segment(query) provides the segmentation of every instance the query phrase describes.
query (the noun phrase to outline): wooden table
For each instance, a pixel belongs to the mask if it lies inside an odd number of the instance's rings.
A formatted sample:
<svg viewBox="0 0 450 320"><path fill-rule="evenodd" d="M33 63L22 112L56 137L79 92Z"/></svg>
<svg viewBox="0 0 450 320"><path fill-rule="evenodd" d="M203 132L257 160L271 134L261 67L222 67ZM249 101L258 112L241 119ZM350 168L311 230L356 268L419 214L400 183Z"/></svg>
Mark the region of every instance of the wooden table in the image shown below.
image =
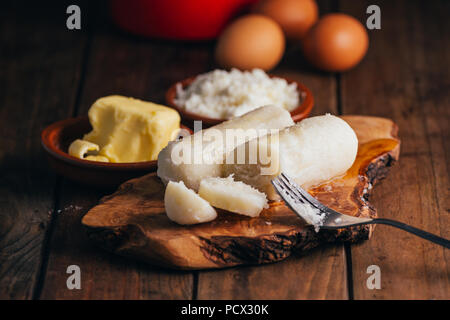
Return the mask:
<svg viewBox="0 0 450 320"><path fill-rule="evenodd" d="M182 43L142 39L123 34L108 22L104 8L91 2L82 3L82 31L69 31L65 25L65 6L51 8L41 4L24 7L3 4L0 17L0 298L7 299L450 299L450 252L402 231L383 226L377 227L372 240L356 245L334 245L316 249L301 257L294 256L282 262L268 265L241 267L215 271L181 272L160 269L106 253L91 244L79 222L83 214L108 192L78 185L55 175L49 168L40 145L40 130L54 121L85 113L96 98L110 94L121 94L163 103L165 90L175 81L213 69L213 43ZM399 126L402 145L400 160L387 177L373 192L372 203L383 217L397 219L450 239L449 188L450 141L449 132L450 88L450 1L429 2L421 1L376 1L382 11L382 29L370 31L370 48L364 61L352 71L340 74L322 73L312 69L304 62L298 45L289 44L285 58L273 72L301 80L312 89L316 100L314 115L326 113L372 115L392 118ZM366 7L374 1L320 1L321 12L340 11L353 15L366 22ZM67 290L68 265L77 265L81 268L82 290ZM381 271L381 289L369 290L366 285L369 265L378 265Z"/></svg>

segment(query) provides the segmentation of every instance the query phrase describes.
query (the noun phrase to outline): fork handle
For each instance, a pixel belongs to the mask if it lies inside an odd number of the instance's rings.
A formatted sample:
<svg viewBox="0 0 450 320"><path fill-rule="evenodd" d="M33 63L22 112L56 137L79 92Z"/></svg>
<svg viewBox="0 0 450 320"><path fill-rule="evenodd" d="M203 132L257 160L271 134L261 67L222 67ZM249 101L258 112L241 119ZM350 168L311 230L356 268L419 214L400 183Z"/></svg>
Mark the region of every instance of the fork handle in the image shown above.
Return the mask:
<svg viewBox="0 0 450 320"><path fill-rule="evenodd" d="M388 225L404 230L422 238L430 241L440 245L450 250L450 241L444 238L435 235L417 228L411 226L404 223L388 219L377 218L368 222L367 224L381 224Z"/></svg>

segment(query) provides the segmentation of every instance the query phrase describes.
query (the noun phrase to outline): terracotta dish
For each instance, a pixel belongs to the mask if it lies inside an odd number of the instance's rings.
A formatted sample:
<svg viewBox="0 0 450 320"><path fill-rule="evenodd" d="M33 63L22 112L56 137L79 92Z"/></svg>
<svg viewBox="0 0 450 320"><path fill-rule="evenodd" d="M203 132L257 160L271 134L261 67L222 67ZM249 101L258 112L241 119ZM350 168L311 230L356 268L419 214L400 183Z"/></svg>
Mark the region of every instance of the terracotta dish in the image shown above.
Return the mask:
<svg viewBox="0 0 450 320"><path fill-rule="evenodd" d="M179 112L182 118L184 124L192 128L194 120L203 122L203 127L209 127L225 121L224 119L217 119L205 117L185 110L179 106L175 104L176 90L176 86L180 83L184 89L191 84L195 79L197 77L191 77L173 84L166 93L166 104ZM280 76L270 75L271 78L278 78L285 79L289 84L296 83L297 87L300 91L300 99L301 101L299 106L290 112L293 119L296 123L297 122L309 116L314 104L314 99L312 93L305 85L300 82Z"/></svg>
<svg viewBox="0 0 450 320"><path fill-rule="evenodd" d="M72 180L85 184L100 187L114 188L125 181L157 170L157 160L149 161L129 163L107 163L94 161L84 160L69 155L67 151L70 143L76 139L81 137L92 129L87 116L75 117L53 123L44 129L41 134L42 147L46 150L50 166L59 174ZM190 129L182 125L181 127L192 133Z"/></svg>

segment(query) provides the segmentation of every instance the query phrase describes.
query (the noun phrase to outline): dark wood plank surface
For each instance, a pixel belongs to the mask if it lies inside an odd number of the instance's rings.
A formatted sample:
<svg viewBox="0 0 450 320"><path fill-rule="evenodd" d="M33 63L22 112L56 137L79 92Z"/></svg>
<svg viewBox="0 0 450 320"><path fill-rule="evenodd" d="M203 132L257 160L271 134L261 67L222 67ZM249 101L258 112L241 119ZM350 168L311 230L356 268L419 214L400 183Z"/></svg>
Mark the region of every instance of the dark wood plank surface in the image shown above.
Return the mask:
<svg viewBox="0 0 450 320"><path fill-rule="evenodd" d="M303 256L291 256L286 260L278 263L260 266L250 266L221 270L199 272L198 299L271 299L275 300L286 299L348 299L347 278L343 245L315 248Z"/></svg>
<svg viewBox="0 0 450 320"><path fill-rule="evenodd" d="M261 266L252 266L214 271L200 272L198 278L198 299L205 299L348 299L347 276L345 263L346 259L343 245L317 248L309 255L291 257L287 260L276 264ZM286 52L285 56L279 66L275 69L274 73L302 81L314 92L315 104L312 115L320 115L326 113L338 114L337 97L337 87L335 74L321 73L311 68L303 59L300 46L294 43L289 43ZM334 9L330 1L321 1L320 6L321 12L329 12ZM320 265L320 268L314 268L313 265Z"/></svg>
<svg viewBox="0 0 450 320"><path fill-rule="evenodd" d="M283 262L265 266L253 266L215 271L200 272L198 282L198 299L205 299L342 299L348 299L347 280L344 249L342 245L318 248L310 255L292 257ZM325 74L318 75L315 71L311 70L305 65L297 62L301 57L300 47L292 45L284 60L274 72L278 74L302 81L314 92L315 102L314 115L323 114L327 112L337 114L336 91L336 80L333 75ZM311 265L319 265L322 267L312 270ZM290 66L297 63L299 69L296 70ZM274 278L274 274L283 275ZM260 281L264 278L268 281Z"/></svg>
<svg viewBox="0 0 450 320"><path fill-rule="evenodd" d="M48 167L40 146L39 133L48 123L77 114L85 114L94 100L107 94L122 94L162 103L165 91L173 82L215 68L212 57L214 43L182 43L138 38L122 33L109 23L106 11L101 5L86 2L80 4L83 14L88 14L87 25L80 31L68 31L65 27L65 2L54 8L43 5L30 6L6 5L0 14L0 165L0 299L315 299L446 299L450 298L448 251L386 226L378 226L371 241L345 247L341 245L318 248L304 256L295 256L276 264L197 272L178 272L159 269L109 254L91 245L81 227L80 218L108 191L91 189L57 177ZM342 74L323 73L311 68L304 62L298 44L289 44L284 59L274 72L301 80L313 91L317 103L313 114L334 113L373 115L391 118L399 124L402 143L400 161L385 181L375 188L372 202L382 216L394 218L446 237L450 237L449 198L449 140L450 69L448 0L430 3L415 1L378 1L382 11L382 29L369 32L371 41L367 57L357 68ZM338 10L354 15L364 22L369 1L319 1L321 13ZM66 268L71 264L79 265L82 272L82 290L68 290ZM374 264L381 267L381 290L367 290L367 266Z"/></svg>
<svg viewBox="0 0 450 320"><path fill-rule="evenodd" d="M17 2L6 5L0 12L0 168L0 299L30 299L37 289L42 263L45 263L46 247L46 233L49 229L54 209L54 200L56 177L46 164L46 160L40 146L40 131L47 125L55 121L72 115L80 78L81 63L86 43L86 33L70 33L65 29L59 27L58 22L53 19L59 12L48 8L39 16L33 11L40 6L30 4L27 10L23 10ZM60 22L64 23L64 16Z"/></svg>
<svg viewBox="0 0 450 320"><path fill-rule="evenodd" d="M193 274L188 272L175 272L155 269L132 261L110 255L97 248L90 243L80 222L87 210L96 204L101 197L113 191L96 190L77 185L69 181L65 181L61 191L61 201L58 206L60 213L56 218L54 235L51 239L48 266L41 298L48 299L191 299L193 290ZM120 94L163 103L163 94L172 81L177 81L171 76L165 79L166 69L175 60L179 65L172 66L176 70L185 70L180 74L175 73L174 77L184 77L208 70L209 65L206 59L208 55L204 48L194 48L187 57L191 68L183 68L185 58L178 59L178 53L183 51L175 44L156 43L118 33L113 27L105 23L106 17L100 14L103 23L98 23L94 26L92 44L86 68L90 71L86 75L80 100L79 115L87 114L88 109L98 97L113 94ZM82 280L87 286L82 290L67 290L65 283L67 276L65 269L72 264L78 265L82 272Z"/></svg>
<svg viewBox="0 0 450 320"><path fill-rule="evenodd" d="M448 191L449 183L448 177L449 127L450 44L448 40L450 24L445 15L450 7L448 2L435 2L434 6L404 1L384 1L380 3L383 14L382 29L371 32L371 46L364 62L352 72L342 75L342 102L343 112L390 117L399 125L402 144L400 161L381 185L375 188L373 203L383 217L399 220L447 238L450 234ZM373 240L351 247L354 293L354 299L448 299L450 295L449 277L450 273L449 250L432 244L402 231L383 226L377 226ZM381 290L369 290L366 285L367 269L371 265L378 265L381 271ZM343 1L341 10L361 18L369 2Z"/></svg>

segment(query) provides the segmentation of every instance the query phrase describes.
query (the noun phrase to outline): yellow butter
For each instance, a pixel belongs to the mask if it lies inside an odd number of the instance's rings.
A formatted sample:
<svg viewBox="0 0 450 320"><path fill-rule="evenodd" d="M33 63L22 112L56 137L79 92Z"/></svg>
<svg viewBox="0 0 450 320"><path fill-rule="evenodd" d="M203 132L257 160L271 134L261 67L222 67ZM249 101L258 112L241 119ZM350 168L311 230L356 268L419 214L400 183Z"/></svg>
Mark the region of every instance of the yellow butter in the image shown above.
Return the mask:
<svg viewBox="0 0 450 320"><path fill-rule="evenodd" d="M85 161L86 160L101 162L109 162L109 159L103 156L95 155L89 155L85 157Z"/></svg>
<svg viewBox="0 0 450 320"><path fill-rule="evenodd" d="M74 141L73 141L69 147L69 151L68 149L70 155L81 159L85 159L85 157L89 154L87 153L97 152L99 151L99 147L98 145L91 142L79 139L78 139Z"/></svg>
<svg viewBox="0 0 450 320"><path fill-rule="evenodd" d="M115 95L99 98L92 106L89 111L89 119L93 129L90 133L84 135L83 140L88 141L99 146L98 156L106 157L111 162L134 162L156 160L159 153L168 143L176 137L180 127L180 116L176 110L160 105L136 99ZM100 157L97 161L102 161Z"/></svg>

